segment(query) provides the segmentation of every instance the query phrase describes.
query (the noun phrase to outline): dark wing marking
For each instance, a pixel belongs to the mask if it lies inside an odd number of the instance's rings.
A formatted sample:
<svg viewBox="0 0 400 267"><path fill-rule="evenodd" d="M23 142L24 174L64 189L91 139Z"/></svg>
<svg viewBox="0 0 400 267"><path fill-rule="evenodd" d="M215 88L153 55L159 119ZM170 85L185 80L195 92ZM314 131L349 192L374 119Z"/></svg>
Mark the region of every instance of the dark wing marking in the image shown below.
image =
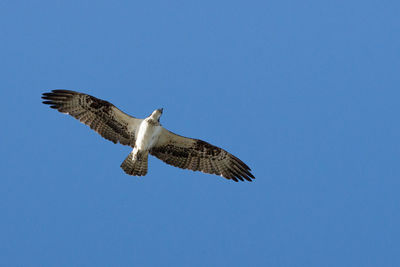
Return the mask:
<svg viewBox="0 0 400 267"><path fill-rule="evenodd" d="M67 90L52 90L52 92L43 94L42 99L45 99L44 104L48 104L52 108L64 113L71 115L97 132L103 137L115 143L119 142L124 145L134 145L135 141L135 133L142 120L133 117L126 114L117 108L112 104L108 102L86 94Z"/></svg>
<svg viewBox="0 0 400 267"><path fill-rule="evenodd" d="M168 164L184 169L189 169L195 171L201 171L205 173L215 174L238 182L238 180L245 181L243 180L252 181L255 177L250 173L251 169L243 162L235 156L220 148L201 140L189 138L177 135L163 128L160 138L157 144L150 150L150 154L158 158Z"/></svg>

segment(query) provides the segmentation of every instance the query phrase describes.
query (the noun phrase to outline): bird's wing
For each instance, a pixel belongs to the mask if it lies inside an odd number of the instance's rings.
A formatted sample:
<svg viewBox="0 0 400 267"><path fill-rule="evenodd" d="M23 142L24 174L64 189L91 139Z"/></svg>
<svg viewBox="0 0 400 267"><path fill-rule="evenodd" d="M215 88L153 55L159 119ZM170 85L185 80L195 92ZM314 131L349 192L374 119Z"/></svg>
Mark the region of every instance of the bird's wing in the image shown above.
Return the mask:
<svg viewBox="0 0 400 267"><path fill-rule="evenodd" d="M117 108L112 104L108 102L86 94L67 90L52 90L52 92L43 94L42 98L46 100L42 103L50 105L51 108L56 109L61 112L69 114L87 125L98 133L103 137L115 143L119 142L124 145L134 145L135 141L135 133L140 124L143 119L138 119L128 115Z"/></svg>
<svg viewBox="0 0 400 267"><path fill-rule="evenodd" d="M243 162L235 156L220 148L201 140L184 137L173 133L163 128L159 139L155 146L150 150L150 154L160 159L166 163L183 169L189 169L195 171L201 171L205 173L216 174L228 179L231 179L237 182L239 180L244 181L244 179L250 181L255 178L251 173L251 169Z"/></svg>

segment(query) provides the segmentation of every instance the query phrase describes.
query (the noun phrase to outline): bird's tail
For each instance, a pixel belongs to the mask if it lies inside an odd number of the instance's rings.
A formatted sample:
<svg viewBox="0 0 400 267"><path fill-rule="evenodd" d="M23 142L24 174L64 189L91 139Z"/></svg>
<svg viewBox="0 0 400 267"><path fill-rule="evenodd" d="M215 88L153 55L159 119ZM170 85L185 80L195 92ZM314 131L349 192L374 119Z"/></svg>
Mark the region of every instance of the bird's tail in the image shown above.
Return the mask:
<svg viewBox="0 0 400 267"><path fill-rule="evenodd" d="M147 174L148 164L148 152L145 153L137 152L135 156L134 151L132 151L121 164L121 167L124 171L126 173L129 175L139 176L143 176Z"/></svg>

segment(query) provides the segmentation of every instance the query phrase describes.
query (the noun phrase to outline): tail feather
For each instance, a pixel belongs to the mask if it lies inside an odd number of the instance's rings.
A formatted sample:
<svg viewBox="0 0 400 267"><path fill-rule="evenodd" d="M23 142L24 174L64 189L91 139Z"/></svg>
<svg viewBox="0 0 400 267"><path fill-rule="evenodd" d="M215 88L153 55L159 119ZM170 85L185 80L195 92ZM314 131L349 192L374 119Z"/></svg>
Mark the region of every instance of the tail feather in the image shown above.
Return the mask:
<svg viewBox="0 0 400 267"><path fill-rule="evenodd" d="M126 173L129 175L139 176L143 176L147 174L148 164L148 153L138 154L135 160L133 158L134 155L132 151L122 163L121 167L124 171Z"/></svg>

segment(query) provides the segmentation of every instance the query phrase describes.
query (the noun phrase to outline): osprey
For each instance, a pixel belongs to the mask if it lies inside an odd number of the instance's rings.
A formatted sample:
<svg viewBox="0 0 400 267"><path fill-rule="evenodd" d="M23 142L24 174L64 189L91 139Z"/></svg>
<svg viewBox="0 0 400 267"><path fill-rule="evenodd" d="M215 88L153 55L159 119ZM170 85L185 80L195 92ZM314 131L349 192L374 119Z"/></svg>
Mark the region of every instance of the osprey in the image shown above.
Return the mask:
<svg viewBox="0 0 400 267"><path fill-rule="evenodd" d="M236 182L245 180L250 181L255 178L251 173L251 169L239 159L226 151L201 140L184 137L171 132L161 126L160 121L163 109L157 109L148 117L144 119L135 118L121 111L111 103L86 94L68 90L52 90L52 92L43 94L43 103L60 112L69 114L88 126L105 138L115 143L131 146L133 150L121 164L121 168L129 175L142 176L146 175L148 167L148 155L150 154L171 165L184 169L219 175Z"/></svg>

